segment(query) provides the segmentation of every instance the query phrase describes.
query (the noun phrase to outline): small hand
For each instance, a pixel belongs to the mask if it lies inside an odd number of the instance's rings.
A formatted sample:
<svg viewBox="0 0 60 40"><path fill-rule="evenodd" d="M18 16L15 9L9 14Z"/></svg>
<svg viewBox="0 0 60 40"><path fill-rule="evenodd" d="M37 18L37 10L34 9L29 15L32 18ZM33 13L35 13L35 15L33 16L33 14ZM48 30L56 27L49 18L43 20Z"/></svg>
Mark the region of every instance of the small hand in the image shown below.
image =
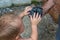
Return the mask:
<svg viewBox="0 0 60 40"><path fill-rule="evenodd" d="M28 11L32 9L32 8L33 7L29 6L27 7L26 7L24 11L21 13L20 13L19 17L22 18L30 13Z"/></svg>
<svg viewBox="0 0 60 40"><path fill-rule="evenodd" d="M37 25L41 20L41 15L38 15L38 12L36 16L36 13L34 13L33 18L30 14L31 24L33 25Z"/></svg>
<svg viewBox="0 0 60 40"><path fill-rule="evenodd" d="M33 7L29 6L25 8L24 13L23 11L24 16L29 14L28 10L29 12L32 8Z"/></svg>

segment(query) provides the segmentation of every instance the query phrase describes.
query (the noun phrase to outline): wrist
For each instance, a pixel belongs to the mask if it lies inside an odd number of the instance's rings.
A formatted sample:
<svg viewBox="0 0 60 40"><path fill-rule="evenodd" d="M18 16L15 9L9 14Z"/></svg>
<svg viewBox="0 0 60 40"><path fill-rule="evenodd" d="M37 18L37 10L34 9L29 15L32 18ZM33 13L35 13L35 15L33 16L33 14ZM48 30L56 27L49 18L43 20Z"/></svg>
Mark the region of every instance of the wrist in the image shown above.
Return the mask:
<svg viewBox="0 0 60 40"><path fill-rule="evenodd" d="M33 25L31 26L36 27L38 25Z"/></svg>
<svg viewBox="0 0 60 40"><path fill-rule="evenodd" d="M32 25L31 28L32 26L32 30L37 30L37 25Z"/></svg>
<svg viewBox="0 0 60 40"><path fill-rule="evenodd" d="M23 11L22 13L20 13L19 17L22 18L24 17Z"/></svg>

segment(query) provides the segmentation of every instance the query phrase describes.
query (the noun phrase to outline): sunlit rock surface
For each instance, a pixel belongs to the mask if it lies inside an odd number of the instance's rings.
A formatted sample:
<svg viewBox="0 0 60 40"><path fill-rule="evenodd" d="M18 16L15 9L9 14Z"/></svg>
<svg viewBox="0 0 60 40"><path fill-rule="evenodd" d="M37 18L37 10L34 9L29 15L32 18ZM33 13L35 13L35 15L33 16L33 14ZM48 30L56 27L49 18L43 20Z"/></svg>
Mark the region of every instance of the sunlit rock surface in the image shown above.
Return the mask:
<svg viewBox="0 0 60 40"><path fill-rule="evenodd" d="M8 7L12 5L12 1L10 0L0 0L0 8L3 8Z"/></svg>
<svg viewBox="0 0 60 40"><path fill-rule="evenodd" d="M31 0L12 0L12 3L15 5L22 5L31 4Z"/></svg>
<svg viewBox="0 0 60 40"><path fill-rule="evenodd" d="M13 6L17 6L24 5L31 4L31 0L0 0L0 8L3 8Z"/></svg>

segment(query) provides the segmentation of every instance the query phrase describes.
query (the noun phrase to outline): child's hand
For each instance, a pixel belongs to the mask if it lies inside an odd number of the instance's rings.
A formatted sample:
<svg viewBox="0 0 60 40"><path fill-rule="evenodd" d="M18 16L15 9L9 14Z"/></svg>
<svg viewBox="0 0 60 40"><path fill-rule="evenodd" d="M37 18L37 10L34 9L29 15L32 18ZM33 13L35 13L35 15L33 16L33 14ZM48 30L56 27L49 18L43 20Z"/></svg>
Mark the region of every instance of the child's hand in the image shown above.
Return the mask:
<svg viewBox="0 0 60 40"><path fill-rule="evenodd" d="M41 15L38 15L38 12L36 16L36 13L34 13L33 18L30 14L31 24L36 26L37 26L37 25L41 20Z"/></svg>
<svg viewBox="0 0 60 40"><path fill-rule="evenodd" d="M32 8L33 7L29 6L27 7L26 7L24 11L18 16L21 18L22 18L30 13L28 11L32 9Z"/></svg>
<svg viewBox="0 0 60 40"><path fill-rule="evenodd" d="M29 14L29 12L27 12L33 8L30 6L29 6L25 8L24 13L23 11L24 16Z"/></svg>

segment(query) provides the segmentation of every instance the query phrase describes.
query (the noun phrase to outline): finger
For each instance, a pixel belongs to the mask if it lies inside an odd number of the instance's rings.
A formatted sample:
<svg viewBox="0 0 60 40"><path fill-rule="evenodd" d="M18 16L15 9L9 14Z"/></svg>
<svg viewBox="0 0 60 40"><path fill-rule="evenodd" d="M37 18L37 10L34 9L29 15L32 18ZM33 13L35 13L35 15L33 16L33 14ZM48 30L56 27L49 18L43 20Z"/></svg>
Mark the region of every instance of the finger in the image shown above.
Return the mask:
<svg viewBox="0 0 60 40"><path fill-rule="evenodd" d="M41 16L40 14L38 20L40 21L41 20Z"/></svg>
<svg viewBox="0 0 60 40"><path fill-rule="evenodd" d="M32 6L27 6L27 8L28 8Z"/></svg>
<svg viewBox="0 0 60 40"><path fill-rule="evenodd" d="M30 14L30 12L27 12L27 14Z"/></svg>
<svg viewBox="0 0 60 40"><path fill-rule="evenodd" d="M34 13L33 18L35 18L36 13Z"/></svg>
<svg viewBox="0 0 60 40"><path fill-rule="evenodd" d="M31 6L27 6L29 7L27 7L25 8L29 10L33 8Z"/></svg>
<svg viewBox="0 0 60 40"><path fill-rule="evenodd" d="M32 20L32 15L29 15L31 20Z"/></svg>
<svg viewBox="0 0 60 40"><path fill-rule="evenodd" d="M28 11L32 10L32 7L29 7L25 9L26 12L30 12Z"/></svg>
<svg viewBox="0 0 60 40"><path fill-rule="evenodd" d="M30 7L31 6L27 6L26 9Z"/></svg>
<svg viewBox="0 0 60 40"><path fill-rule="evenodd" d="M28 6L24 8L26 9L24 10L26 10L30 7Z"/></svg>
<svg viewBox="0 0 60 40"><path fill-rule="evenodd" d="M31 10L32 8L33 7L29 7L28 9L27 7L27 10Z"/></svg>
<svg viewBox="0 0 60 40"><path fill-rule="evenodd" d="M38 14L37 12L36 18L38 18Z"/></svg>

